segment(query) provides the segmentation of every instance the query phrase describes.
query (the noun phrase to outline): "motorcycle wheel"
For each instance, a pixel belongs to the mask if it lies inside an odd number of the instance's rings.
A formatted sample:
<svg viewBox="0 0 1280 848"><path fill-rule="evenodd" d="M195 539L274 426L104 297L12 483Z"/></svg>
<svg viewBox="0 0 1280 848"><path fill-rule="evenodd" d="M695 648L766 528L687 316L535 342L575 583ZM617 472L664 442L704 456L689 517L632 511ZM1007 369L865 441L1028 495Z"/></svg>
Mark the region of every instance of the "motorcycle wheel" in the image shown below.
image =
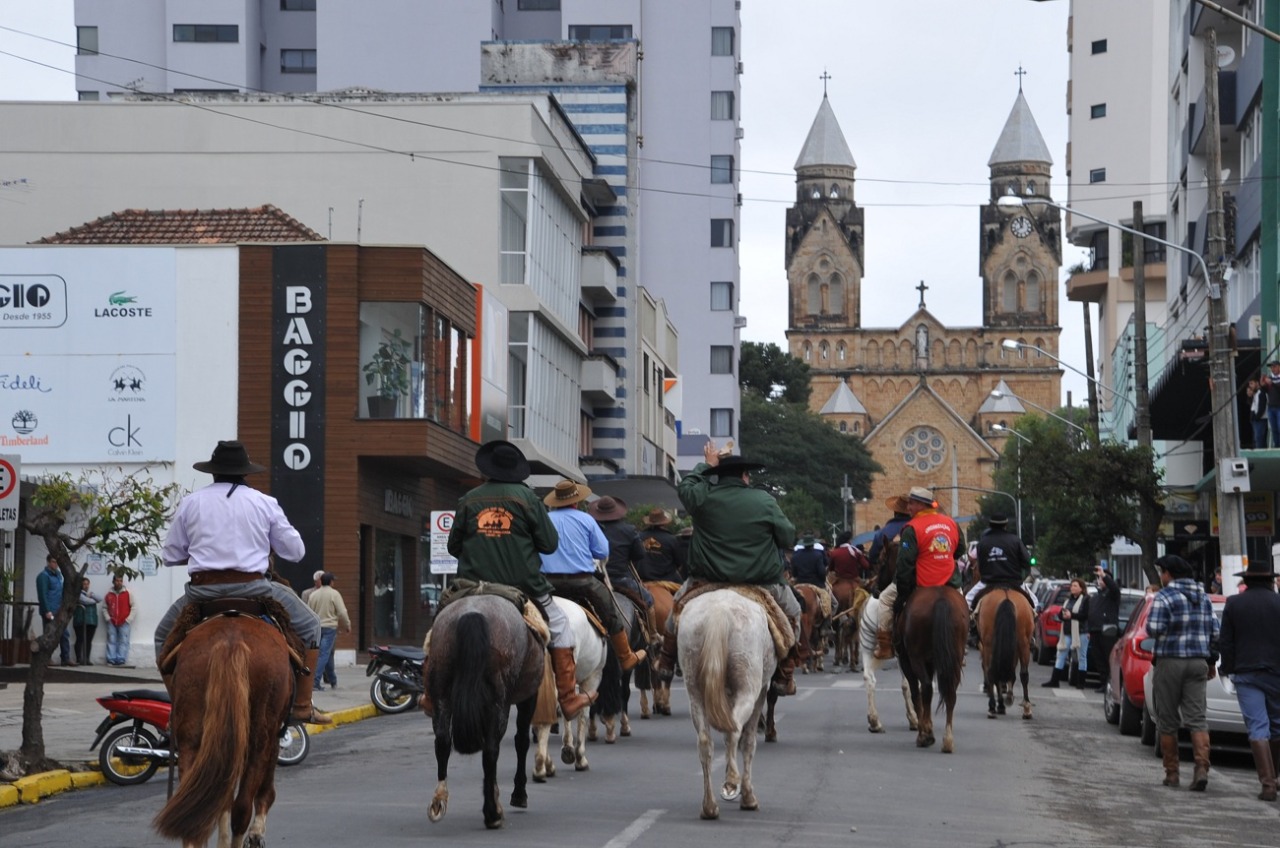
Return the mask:
<svg viewBox="0 0 1280 848"><path fill-rule="evenodd" d="M296 765L304 761L308 755L310 746L309 735L301 722L288 725L284 735L280 737L280 749L277 761L280 766L287 767Z"/></svg>
<svg viewBox="0 0 1280 848"><path fill-rule="evenodd" d="M384 713L393 714L403 713L411 710L416 706L417 700L416 694L400 687L393 683L376 677L371 684L370 695L372 701L377 708Z"/></svg>
<svg viewBox="0 0 1280 848"><path fill-rule="evenodd" d="M100 750L99 762L103 775L113 783L124 786L141 784L150 779L159 768L160 762L155 759L133 755L121 755L117 751L118 746L155 749L160 747L156 736L144 728L123 727L107 735Z"/></svg>

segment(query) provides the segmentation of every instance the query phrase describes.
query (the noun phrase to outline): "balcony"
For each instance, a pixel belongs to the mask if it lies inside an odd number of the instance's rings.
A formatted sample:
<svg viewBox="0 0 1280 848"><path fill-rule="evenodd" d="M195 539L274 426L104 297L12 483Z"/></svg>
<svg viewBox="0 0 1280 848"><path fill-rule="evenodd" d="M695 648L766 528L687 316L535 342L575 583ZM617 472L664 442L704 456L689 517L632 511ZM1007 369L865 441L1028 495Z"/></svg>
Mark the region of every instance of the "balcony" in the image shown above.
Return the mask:
<svg viewBox="0 0 1280 848"><path fill-rule="evenodd" d="M1236 71L1221 71L1218 76L1219 112L1219 127L1234 128L1237 122L1236 105ZM1202 92L1197 102L1190 107L1188 118L1188 140L1189 150L1192 154L1201 155L1205 154L1205 108L1206 92Z"/></svg>
<svg viewBox="0 0 1280 848"><path fill-rule="evenodd" d="M583 397L592 403L603 404L614 404L617 398L618 363L608 354L593 354L582 361L580 381L580 387Z"/></svg>
<svg viewBox="0 0 1280 848"><path fill-rule="evenodd" d="M1067 281L1067 297L1069 301L1078 302L1094 303L1101 302L1105 296L1109 280L1109 273L1106 266L1096 270L1082 271L1071 274Z"/></svg>
<svg viewBox="0 0 1280 848"><path fill-rule="evenodd" d="M606 305L615 303L617 299L618 275L619 266L618 261L609 248L598 246L583 247L581 262L581 281L584 296L597 305Z"/></svg>

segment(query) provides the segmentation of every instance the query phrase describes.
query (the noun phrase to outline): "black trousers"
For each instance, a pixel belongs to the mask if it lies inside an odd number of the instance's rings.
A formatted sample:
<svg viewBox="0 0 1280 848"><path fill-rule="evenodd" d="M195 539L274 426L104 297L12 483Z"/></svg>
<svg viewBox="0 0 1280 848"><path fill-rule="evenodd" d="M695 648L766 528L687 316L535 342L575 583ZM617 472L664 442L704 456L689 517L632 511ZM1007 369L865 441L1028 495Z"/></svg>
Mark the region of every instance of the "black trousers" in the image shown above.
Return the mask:
<svg viewBox="0 0 1280 848"><path fill-rule="evenodd" d="M1096 668L1101 672L1100 685L1105 685L1110 678L1110 654L1119 637L1118 631L1111 635L1103 635L1103 631L1090 631L1090 656L1088 660L1088 667L1092 669Z"/></svg>

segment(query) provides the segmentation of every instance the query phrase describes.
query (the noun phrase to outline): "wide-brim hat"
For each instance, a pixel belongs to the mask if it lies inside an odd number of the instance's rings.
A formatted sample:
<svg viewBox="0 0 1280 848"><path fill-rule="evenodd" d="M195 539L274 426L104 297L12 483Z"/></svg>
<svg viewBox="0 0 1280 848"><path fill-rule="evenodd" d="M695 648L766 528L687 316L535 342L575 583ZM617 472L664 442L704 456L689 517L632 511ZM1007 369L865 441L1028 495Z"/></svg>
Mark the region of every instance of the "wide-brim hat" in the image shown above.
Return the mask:
<svg viewBox="0 0 1280 848"><path fill-rule="evenodd" d="M1235 572L1234 577L1245 579L1250 578L1270 578L1274 579L1277 575L1273 568L1269 568L1264 562L1251 562L1245 571Z"/></svg>
<svg viewBox="0 0 1280 848"><path fill-rule="evenodd" d="M515 483L522 482L530 476L531 470L528 460L519 448L506 440L492 440L479 447L475 457L475 463L482 475L491 480Z"/></svg>
<svg viewBox="0 0 1280 848"><path fill-rule="evenodd" d="M991 526L998 526L1002 527L1007 526L1009 520L1008 516L1001 514L993 514L988 519L988 524Z"/></svg>
<svg viewBox="0 0 1280 848"><path fill-rule="evenodd" d="M644 525L657 527L671 524L671 516L663 509L659 507L654 507L646 516L644 520Z"/></svg>
<svg viewBox="0 0 1280 848"><path fill-rule="evenodd" d="M802 547L811 547L816 543L816 538L812 535L808 535L806 534L801 537L798 544Z"/></svg>
<svg viewBox="0 0 1280 848"><path fill-rule="evenodd" d="M910 489L907 497L908 501L913 501L930 506L935 506L933 494L929 489L917 486Z"/></svg>
<svg viewBox="0 0 1280 848"><path fill-rule="evenodd" d="M584 484L563 478L555 486L553 490L544 497L544 504L551 508L567 507L579 503L592 495L592 490Z"/></svg>
<svg viewBox="0 0 1280 848"><path fill-rule="evenodd" d="M239 476L265 471L266 467L250 461L245 446L238 440L219 441L213 452L209 461L193 463L194 470L216 475Z"/></svg>
<svg viewBox="0 0 1280 848"><path fill-rule="evenodd" d="M885 500L885 504L888 509L895 513L907 513L908 498L904 495L895 495Z"/></svg>
<svg viewBox="0 0 1280 848"><path fill-rule="evenodd" d="M612 496L603 496L591 503L587 508L588 513L599 521L611 521L625 517L628 511L628 506L622 499Z"/></svg>
<svg viewBox="0 0 1280 848"><path fill-rule="evenodd" d="M721 458L711 473L722 474L738 474L760 470L766 467L764 463L753 461L741 455L734 455Z"/></svg>

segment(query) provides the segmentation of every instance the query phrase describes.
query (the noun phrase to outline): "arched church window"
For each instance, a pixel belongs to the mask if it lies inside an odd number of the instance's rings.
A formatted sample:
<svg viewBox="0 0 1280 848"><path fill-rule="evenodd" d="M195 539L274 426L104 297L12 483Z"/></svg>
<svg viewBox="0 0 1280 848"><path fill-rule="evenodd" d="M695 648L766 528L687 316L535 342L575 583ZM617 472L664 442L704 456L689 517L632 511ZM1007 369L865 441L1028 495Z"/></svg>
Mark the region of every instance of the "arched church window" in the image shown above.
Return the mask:
<svg viewBox="0 0 1280 848"><path fill-rule="evenodd" d="M816 200L821 198L821 189L815 185L811 193L811 198Z"/></svg>
<svg viewBox="0 0 1280 848"><path fill-rule="evenodd" d="M837 344L837 360L843 362L846 360L847 350L845 343L842 341Z"/></svg>
<svg viewBox="0 0 1280 848"><path fill-rule="evenodd" d="M1039 312L1041 308L1041 279L1038 273L1031 271L1027 276L1025 292L1026 312Z"/></svg>
<svg viewBox="0 0 1280 848"><path fill-rule="evenodd" d="M807 306L806 310L807 314L815 315L822 313L822 299L821 282L818 274L810 274L807 280Z"/></svg>
<svg viewBox="0 0 1280 848"><path fill-rule="evenodd" d="M1020 338L1018 350L1019 358L1025 360L1027 357L1027 348L1025 340Z"/></svg>
<svg viewBox="0 0 1280 848"><path fill-rule="evenodd" d="M860 422L855 421L853 424L853 431L855 435L860 434L861 428Z"/></svg>
<svg viewBox="0 0 1280 848"><path fill-rule="evenodd" d="M835 200L840 197L839 189L837 185L833 183L830 188L829 195L829 199Z"/></svg>
<svg viewBox="0 0 1280 848"><path fill-rule="evenodd" d="M1016 275L1013 271L1007 271L1001 282L1001 311L1009 313L1017 312L1018 302L1018 279Z"/></svg>
<svg viewBox="0 0 1280 848"><path fill-rule="evenodd" d="M839 432L843 433L847 432L847 422L843 420L839 422Z"/></svg>
<svg viewBox="0 0 1280 848"><path fill-rule="evenodd" d="M812 355L812 348L810 342L805 342L802 349L803 357L805 362L811 361Z"/></svg>
<svg viewBox="0 0 1280 848"><path fill-rule="evenodd" d="M916 329L916 345L915 354L917 359L927 361L929 356L929 334L927 325L921 324Z"/></svg>
<svg viewBox="0 0 1280 848"><path fill-rule="evenodd" d="M819 346L819 355L821 360L825 361L829 359L829 346L826 341L822 341Z"/></svg>
<svg viewBox="0 0 1280 848"><path fill-rule="evenodd" d="M829 288L827 306L827 311L832 314L844 314L844 286L842 278L839 273L833 273L829 279Z"/></svg>
<svg viewBox="0 0 1280 848"><path fill-rule="evenodd" d="M927 473L941 466L948 455L948 448L942 434L931 426L921 425L910 430L903 438L900 444L901 457L908 468L921 473Z"/></svg>

